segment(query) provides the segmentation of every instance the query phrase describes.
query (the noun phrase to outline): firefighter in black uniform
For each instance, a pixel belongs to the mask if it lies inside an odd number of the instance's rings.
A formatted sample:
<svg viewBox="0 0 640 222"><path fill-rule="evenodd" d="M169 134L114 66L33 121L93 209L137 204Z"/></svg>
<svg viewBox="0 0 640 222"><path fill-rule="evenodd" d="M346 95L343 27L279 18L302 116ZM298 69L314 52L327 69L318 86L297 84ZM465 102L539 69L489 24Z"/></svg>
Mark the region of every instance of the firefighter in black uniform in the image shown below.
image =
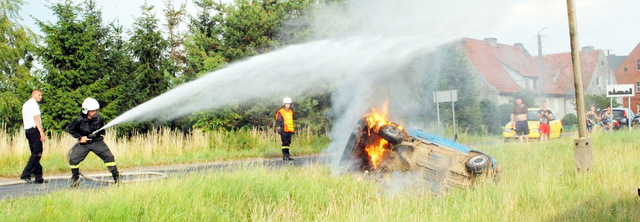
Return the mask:
<svg viewBox="0 0 640 222"><path fill-rule="evenodd" d="M287 97L283 99L283 108L279 109L275 116L276 124L275 122L276 130L280 135L282 141L282 145L283 161L295 160L291 156L290 152L289 152L291 141L292 136L295 132L294 131L293 117L294 113L291 107L292 102L291 98Z"/></svg>
<svg viewBox="0 0 640 222"><path fill-rule="evenodd" d="M79 169L79 163L83 161L89 152L94 152L97 156L103 160L108 169L112 174L115 183L120 183L120 175L116 165L115 158L106 144L103 140L103 137L106 131L103 130L95 132L104 126L105 122L103 117L97 113L100 107L98 101L92 98L86 98L82 104L82 113L68 126L67 130L74 138L78 139L78 143L72 147L69 156L69 162L72 173L72 179L70 187L77 187L79 184L79 178L80 174Z"/></svg>

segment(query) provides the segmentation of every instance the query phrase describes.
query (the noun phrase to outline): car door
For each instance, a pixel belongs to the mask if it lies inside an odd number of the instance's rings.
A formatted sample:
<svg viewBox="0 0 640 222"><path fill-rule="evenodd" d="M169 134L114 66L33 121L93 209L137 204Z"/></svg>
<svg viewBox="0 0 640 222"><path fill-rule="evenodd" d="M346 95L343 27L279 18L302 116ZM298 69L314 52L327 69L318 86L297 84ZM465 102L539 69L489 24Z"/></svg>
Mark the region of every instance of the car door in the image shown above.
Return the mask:
<svg viewBox="0 0 640 222"><path fill-rule="evenodd" d="M553 118L554 119L550 120L550 133L549 137L552 138L560 137L562 129L562 124L560 119L554 111L552 111Z"/></svg>

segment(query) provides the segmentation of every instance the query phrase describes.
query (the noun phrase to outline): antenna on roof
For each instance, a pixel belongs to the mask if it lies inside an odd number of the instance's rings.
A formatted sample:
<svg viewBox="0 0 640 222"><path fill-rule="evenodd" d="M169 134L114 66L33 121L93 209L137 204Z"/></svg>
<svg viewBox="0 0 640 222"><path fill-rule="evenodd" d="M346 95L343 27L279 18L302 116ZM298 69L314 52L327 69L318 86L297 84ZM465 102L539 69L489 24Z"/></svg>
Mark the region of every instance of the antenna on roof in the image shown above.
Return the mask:
<svg viewBox="0 0 640 222"><path fill-rule="evenodd" d="M606 49L607 55L608 56L612 55L610 53L610 52L615 50L611 49Z"/></svg>

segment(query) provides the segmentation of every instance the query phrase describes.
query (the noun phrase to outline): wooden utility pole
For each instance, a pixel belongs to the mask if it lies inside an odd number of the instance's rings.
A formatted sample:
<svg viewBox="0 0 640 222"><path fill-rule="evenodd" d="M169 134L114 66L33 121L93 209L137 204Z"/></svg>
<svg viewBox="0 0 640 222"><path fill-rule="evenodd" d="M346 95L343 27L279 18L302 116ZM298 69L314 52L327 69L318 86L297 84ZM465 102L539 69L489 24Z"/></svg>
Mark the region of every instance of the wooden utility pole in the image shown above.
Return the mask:
<svg viewBox="0 0 640 222"><path fill-rule="evenodd" d="M578 126L579 138L574 140L574 158L576 170L586 172L590 171L593 167L593 159L592 154L591 141L587 134L585 112L583 89L580 61L580 52L578 40L577 22L575 12L574 0L567 0L568 17L569 25L571 47L574 81L576 101L576 108L578 120Z"/></svg>
<svg viewBox="0 0 640 222"><path fill-rule="evenodd" d="M538 66L539 70L538 85L538 99L540 103L540 104L546 100L543 97L544 93L546 93L545 90L544 86L545 82L545 78L543 70L543 61L544 63L542 52L542 44L541 40L542 36L540 33L544 30L548 28L546 27L545 27L539 31L537 35L538 51L538 62L539 62Z"/></svg>

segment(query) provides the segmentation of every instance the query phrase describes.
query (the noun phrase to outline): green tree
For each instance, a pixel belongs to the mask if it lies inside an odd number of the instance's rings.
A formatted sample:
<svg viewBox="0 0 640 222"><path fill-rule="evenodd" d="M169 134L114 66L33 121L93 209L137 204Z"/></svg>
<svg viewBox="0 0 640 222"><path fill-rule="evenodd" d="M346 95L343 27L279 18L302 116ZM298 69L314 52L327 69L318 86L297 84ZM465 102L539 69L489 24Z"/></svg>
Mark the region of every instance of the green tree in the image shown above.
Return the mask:
<svg viewBox="0 0 640 222"><path fill-rule="evenodd" d="M198 14L194 17L190 17L189 34L185 40L185 49L187 52L186 61L187 65L186 70L183 76L184 81L190 81L194 79L199 75L203 73L219 69L228 62L223 55L223 46L221 38L223 31L222 26L224 19L222 12L223 5L219 4L215 4L212 0L197 0L193 2L199 10Z"/></svg>
<svg viewBox="0 0 640 222"><path fill-rule="evenodd" d="M185 42L187 69L184 76L187 81L205 73L219 69L228 63L261 53L265 53L292 41L300 41L301 37L294 32L302 32L306 27L298 27L286 26L285 22L291 19L300 17L312 2L300 0L277 2L273 0L236 0L233 5L210 0L198 0L194 2L198 9L198 14L190 19L189 29L191 34L187 36ZM246 127L263 127L272 125L274 112L279 108L279 103L272 99L261 99L249 102L206 112L198 112L189 118L196 123L194 127L205 129L216 129L221 128L234 129ZM312 118L318 124L313 126L319 131L324 130L326 121L318 121L324 118L324 111L328 105L315 97L305 97L299 99L296 104L301 110L296 110L296 117L300 126L312 126L305 121ZM328 94L320 97L328 97Z"/></svg>
<svg viewBox="0 0 640 222"><path fill-rule="evenodd" d="M107 50L106 55L107 59L104 60L106 66L103 72L105 75L101 82L105 88L100 94L96 96L99 100L105 102L106 106L101 109L101 113L108 120L112 119L139 104L133 99L137 97L133 89L136 84L132 81L121 81L124 79L134 79L132 71L133 67L132 59L131 55L126 47L126 42L122 36L123 27L112 23L109 26L110 30L105 42L105 46Z"/></svg>
<svg viewBox="0 0 640 222"><path fill-rule="evenodd" d="M498 106L496 106L495 102L487 99L480 100L480 109L482 112L482 123L486 128L487 133L494 134L500 134L503 129L503 122L501 116L496 114L500 113Z"/></svg>
<svg viewBox="0 0 640 222"><path fill-rule="evenodd" d="M235 0L234 4L229 4L208 0L198 0L194 2L199 11L195 17L191 17L189 28L191 35L186 37L185 46L187 53L187 73L186 78L192 78L196 75L222 68L225 64L258 54L268 52L284 44L306 40L309 31L306 25L290 25L285 22L301 17L312 2L308 0L277 1L273 0ZM297 33L307 33L298 35Z"/></svg>
<svg viewBox="0 0 640 222"><path fill-rule="evenodd" d="M168 88L168 79L165 75L164 70L168 67L169 61L165 58L165 53L169 43L163 38L158 26L158 19L156 19L152 11L154 7L150 6L146 4L141 7L142 15L136 19L133 25L133 32L129 40L129 46L135 61L133 75L135 85L131 90L135 92L135 102L141 103L162 93Z"/></svg>
<svg viewBox="0 0 640 222"><path fill-rule="evenodd" d="M32 63L34 56L36 38L34 34L26 27L15 21L19 19L18 13L24 2L21 0L0 0L0 43L0 73L0 125L6 124L8 130L18 129L22 124L21 108L22 104L29 97L32 90L41 86L39 79L31 75Z"/></svg>
<svg viewBox="0 0 640 222"><path fill-rule="evenodd" d="M603 109L610 105L610 101L613 107L619 107L623 105L619 103L618 104L617 100L610 100L610 98L605 95L590 95L588 94L584 96L584 97L586 108L585 106L585 111L588 111L592 105L597 109ZM574 107L575 106L575 102L573 102Z"/></svg>
<svg viewBox="0 0 640 222"><path fill-rule="evenodd" d="M466 130L472 133L479 133L483 130L481 126L482 120L482 116L475 88L475 78L469 69L470 65L460 48L453 45L448 45L443 48L443 61L445 65L441 66L438 90L457 90L457 100L455 104L456 123L460 129ZM442 118L446 121L450 121L452 113L450 106L440 106L441 113L450 118Z"/></svg>
<svg viewBox="0 0 640 222"><path fill-rule="evenodd" d="M114 67L109 67L108 37L112 36L110 28L102 26L102 18L101 11L97 9L94 1L90 0L85 1L80 5L76 5L69 0L50 6L58 20L53 24L48 22L36 21L45 35L44 40L45 45L40 48L39 52L43 66L46 71L44 93L47 99L42 108L48 113L42 117L44 125L56 130L63 129L78 114L80 104L85 97L94 97L100 101L102 107L106 107L108 103L101 94L109 89L108 81L114 81L114 76L109 75L110 70L115 70Z"/></svg>
<svg viewBox="0 0 640 222"><path fill-rule="evenodd" d="M514 106L515 103L506 103L498 106L499 112L499 123L503 124L500 126L503 126L512 120L510 116L513 110Z"/></svg>
<svg viewBox="0 0 640 222"><path fill-rule="evenodd" d="M166 0L164 9L163 10L166 21L168 48L168 60L170 64L166 70L167 74L170 79L170 84L173 86L181 84L183 79L182 76L185 72L186 66L186 59L184 45L184 34L179 29L181 25L186 17L186 2L181 4L176 9L172 0Z"/></svg>

